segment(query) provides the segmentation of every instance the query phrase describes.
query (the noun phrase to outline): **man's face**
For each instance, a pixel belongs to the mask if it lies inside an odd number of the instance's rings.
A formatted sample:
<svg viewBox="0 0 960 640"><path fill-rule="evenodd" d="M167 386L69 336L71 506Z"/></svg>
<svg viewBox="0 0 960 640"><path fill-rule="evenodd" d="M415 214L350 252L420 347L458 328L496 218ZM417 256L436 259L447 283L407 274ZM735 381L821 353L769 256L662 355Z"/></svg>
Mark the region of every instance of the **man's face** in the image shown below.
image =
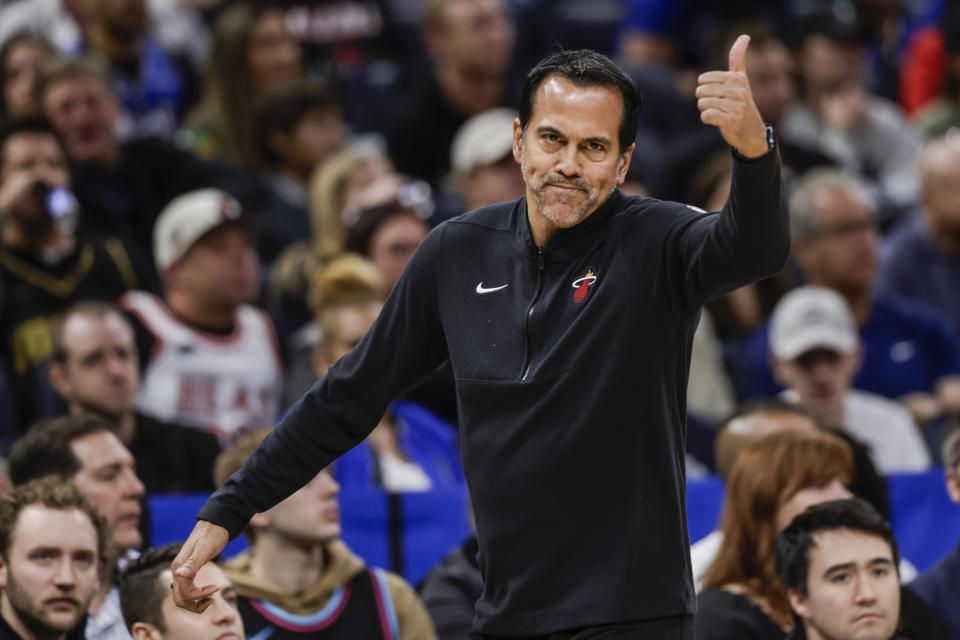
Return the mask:
<svg viewBox="0 0 960 640"><path fill-rule="evenodd" d="M935 158L923 164L920 176L921 180L921 199L928 222L937 234L950 237L955 245L960 246L960 149L949 145L939 148Z"/></svg>
<svg viewBox="0 0 960 640"><path fill-rule="evenodd" d="M109 313L103 316L91 314L77 313L68 318L62 329L66 358L65 362L51 364L51 376L58 391L71 404L71 409L102 414L110 418L115 418L134 409L139 386L139 373L133 332L128 323L117 313Z"/></svg>
<svg viewBox="0 0 960 640"><path fill-rule="evenodd" d="M445 7L446 25L442 32L428 35L428 41L432 52L444 63L454 66L466 74L480 79L500 77L506 72L512 59L515 40L515 29L509 9L502 0L454 0Z"/></svg>
<svg viewBox="0 0 960 640"><path fill-rule="evenodd" d="M798 394L801 405L818 418L831 414L842 407L844 395L850 388L852 381L858 370L861 362L859 352L845 354L830 349L814 348L791 360L785 360L774 357L774 373L778 380Z"/></svg>
<svg viewBox="0 0 960 640"><path fill-rule="evenodd" d="M251 302L257 296L257 257L247 231L240 224L227 224L214 229L197 240L175 267L177 287L209 305L232 310L241 304Z"/></svg>
<svg viewBox="0 0 960 640"><path fill-rule="evenodd" d="M161 606L161 612L166 628L161 637L165 640L241 640L245 637L243 623L237 608L237 593L222 569L213 563L207 563L198 570L196 579L198 584L218 586L220 590L211 596L213 604L200 614L193 613L174 604L169 588ZM172 582L172 575L168 570L161 574L160 580L164 588Z"/></svg>
<svg viewBox="0 0 960 640"><path fill-rule="evenodd" d="M765 122L778 125L787 107L794 98L795 92L791 74L793 66L790 54L785 45L778 41L772 40L760 47L753 47L746 59L746 70L750 80L751 90L759 111Z"/></svg>
<svg viewBox="0 0 960 640"><path fill-rule="evenodd" d="M624 107L621 95L614 89L606 87L579 87L560 76L548 76L541 84L535 94L533 111L525 133L517 119L514 124L514 158L521 164L532 228L544 228L548 234L577 225L593 213L625 178L634 145L623 153L619 153L618 134Z"/></svg>
<svg viewBox="0 0 960 640"><path fill-rule="evenodd" d="M133 457L116 436L108 432L96 432L71 441L71 450L82 466L72 479L83 493L90 499L107 521L112 543L118 552L136 548L142 544L142 537L138 529L141 510L140 501L146 490L136 475Z"/></svg>
<svg viewBox="0 0 960 640"><path fill-rule="evenodd" d="M82 620L99 585L97 531L87 515L78 509L51 509L38 504L25 507L21 512L12 533L10 544L0 566L0 580L2 608L5 616L10 611L39 639L63 633L73 628Z"/></svg>
<svg viewBox="0 0 960 640"><path fill-rule="evenodd" d="M10 193L11 202L5 204L4 208L7 216L24 230L37 234L45 233L52 225L52 220L46 211L43 199L34 191L34 186L41 183L51 186L69 187L70 175L61 147L51 134L40 132L22 132L8 138L0 151L0 189Z"/></svg>
<svg viewBox="0 0 960 640"><path fill-rule="evenodd" d="M525 189L522 173L511 155L508 155L494 164L478 167L474 169L460 180L460 190L469 210L473 210L490 204L518 199L524 195Z"/></svg>
<svg viewBox="0 0 960 640"><path fill-rule="evenodd" d="M392 216L381 224L371 237L369 245L369 259L380 273L388 290L393 288L416 249L430 231L425 222L412 213L406 213Z"/></svg>
<svg viewBox="0 0 960 640"><path fill-rule="evenodd" d="M812 282L843 292L859 292L872 286L876 272L879 235L873 211L854 195L842 189L833 189L820 193L814 200L814 205L819 213L818 228L813 237L798 245L798 260Z"/></svg>
<svg viewBox="0 0 960 640"><path fill-rule="evenodd" d="M145 33L147 26L147 10L145 0L99 0L92 15L92 19L98 22L113 39L123 42L134 41Z"/></svg>
<svg viewBox="0 0 960 640"><path fill-rule="evenodd" d="M263 514L257 514L251 522L254 527L267 528L272 534L294 543L312 543L325 542L340 537L341 531L339 507L337 497L341 488L326 468L319 473L305 486Z"/></svg>
<svg viewBox="0 0 960 640"><path fill-rule="evenodd" d="M314 109L307 112L297 121L289 135L282 134L283 140L280 150L284 157L285 164L298 174L309 177L314 168L339 149L342 143L344 132L342 115L339 109L333 107L325 109Z"/></svg>
<svg viewBox="0 0 960 640"><path fill-rule="evenodd" d="M43 100L43 108L54 127L62 136L69 155L76 163L99 162L111 162L117 147L115 132L119 111L118 103L110 90L99 78L88 76L60 80L47 88Z"/></svg>
<svg viewBox="0 0 960 640"><path fill-rule="evenodd" d="M900 582L890 546L883 538L865 533L846 529L820 531L814 536L815 544L810 550L807 583L807 597L790 590L789 595L792 607L804 621L809 640L889 640L895 632L899 617L900 599Z"/></svg>

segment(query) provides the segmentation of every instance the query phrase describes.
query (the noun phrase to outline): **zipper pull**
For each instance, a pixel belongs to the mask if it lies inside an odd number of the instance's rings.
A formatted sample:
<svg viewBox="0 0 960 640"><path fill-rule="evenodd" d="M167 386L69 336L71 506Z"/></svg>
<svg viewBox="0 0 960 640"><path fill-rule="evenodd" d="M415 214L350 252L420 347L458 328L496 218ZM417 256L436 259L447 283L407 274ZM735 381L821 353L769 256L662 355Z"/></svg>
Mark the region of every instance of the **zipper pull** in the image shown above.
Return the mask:
<svg viewBox="0 0 960 640"><path fill-rule="evenodd" d="M544 262L543 247L538 247L538 267L540 271L544 271Z"/></svg>

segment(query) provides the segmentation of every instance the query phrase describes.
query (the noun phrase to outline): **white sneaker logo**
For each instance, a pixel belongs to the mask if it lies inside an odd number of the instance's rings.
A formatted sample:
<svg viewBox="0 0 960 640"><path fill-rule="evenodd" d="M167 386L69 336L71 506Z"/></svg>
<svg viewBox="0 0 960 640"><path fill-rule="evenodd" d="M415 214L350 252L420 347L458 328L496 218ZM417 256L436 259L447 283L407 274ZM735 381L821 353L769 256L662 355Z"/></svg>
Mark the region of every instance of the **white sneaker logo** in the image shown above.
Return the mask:
<svg viewBox="0 0 960 640"><path fill-rule="evenodd" d="M510 285L506 284L496 287L487 288L483 287L482 281L476 286L476 294L485 294L497 291L505 288Z"/></svg>

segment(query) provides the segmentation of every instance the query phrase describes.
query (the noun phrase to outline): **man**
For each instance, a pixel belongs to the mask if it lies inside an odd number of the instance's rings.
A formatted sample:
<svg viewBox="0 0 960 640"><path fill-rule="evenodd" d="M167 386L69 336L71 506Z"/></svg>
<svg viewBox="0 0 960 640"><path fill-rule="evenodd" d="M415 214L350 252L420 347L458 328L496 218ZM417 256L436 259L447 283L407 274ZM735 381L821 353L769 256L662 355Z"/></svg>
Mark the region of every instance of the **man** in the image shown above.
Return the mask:
<svg viewBox="0 0 960 640"><path fill-rule="evenodd" d="M268 178L272 199L270 208L271 214L259 230L257 243L259 258L270 265L281 252L296 241L307 240L311 237L311 227L308 186L315 171L329 157L340 149L346 131L342 109L335 94L327 87L313 83L298 83L271 92L265 98L256 116L255 131L261 166L270 172Z"/></svg>
<svg viewBox="0 0 960 640"><path fill-rule="evenodd" d="M153 279L142 287L157 290L159 285L153 266L152 231L159 212L174 197L194 189L215 185L255 198L260 195L260 185L249 173L204 161L161 138L142 138L121 143L117 135L120 107L105 70L95 62L81 58L51 61L42 71L38 84L38 92L43 110L64 142L75 179L74 190L86 213L82 222L84 228L125 237L135 245Z"/></svg>
<svg viewBox="0 0 960 640"><path fill-rule="evenodd" d="M514 22L508 4L502 0L430 0L423 3L421 24L426 51L433 64L433 74L425 86L418 86L406 103L392 115L385 127L387 150L398 171L428 181L435 189L450 167L450 145L459 127L471 116L502 105L506 98L507 73L512 59L516 36Z"/></svg>
<svg viewBox="0 0 960 640"><path fill-rule="evenodd" d="M141 411L160 420L174 421L209 431L225 444L241 430L272 423L278 412L282 372L272 321L266 313L250 305L257 295L257 259L237 201L224 192L214 189L202 189L177 197L164 209L156 223L154 252L157 270L163 277L165 291L163 300L147 292L134 292L123 297L122 305L131 315L139 334L137 341L144 372L138 405Z"/></svg>
<svg viewBox="0 0 960 640"><path fill-rule="evenodd" d="M771 367L776 378L787 387L782 397L803 407L825 428L846 433L868 446L877 468L884 474L925 471L931 464L930 456L919 430L909 412L900 405L877 395L852 389L851 384L862 363L863 355L854 319L844 299L833 290L820 287L805 286L792 291L780 300L771 317L770 334Z"/></svg>
<svg viewBox="0 0 960 640"><path fill-rule="evenodd" d="M960 598L960 545L958 548L941 559L931 568L909 584L909 589L914 592L929 605L937 611L950 628L951 640L960 640L960 610L956 605ZM955 423L943 441L943 460L946 471L945 478L947 492L951 501L960 506L960 421Z"/></svg>
<svg viewBox="0 0 960 640"><path fill-rule="evenodd" d="M51 409L44 393L43 371L51 356L50 334L52 325L70 303L84 299L114 300L127 290L137 288L141 282L123 245L116 238L103 241L75 234L76 210L68 191L60 191L63 207L54 206L50 198L55 189L70 189L71 175L61 144L49 124L42 120L26 120L10 124L0 132L0 206L4 219L0 249L0 288L4 292L0 304L0 351L8 366L18 424L7 431L5 447L33 421L48 414Z"/></svg>
<svg viewBox="0 0 960 640"><path fill-rule="evenodd" d="M106 526L100 514L74 485L51 477L23 484L0 499L0 630L2 640L79 640L83 637L82 622L99 585L98 573L107 540Z"/></svg>
<svg viewBox="0 0 960 640"><path fill-rule="evenodd" d="M223 568L239 595L239 610L248 633L253 637L281 640L312 636L321 628L332 638L394 638L398 640L434 640L435 634L430 619L414 590L399 576L375 567L368 567L339 539L341 530L337 497L340 489L329 469L323 469L301 489L270 509L253 517L245 531L250 544L249 550L231 559ZM235 473L269 433L271 429L261 429L244 435L217 460L216 483L221 486Z"/></svg>
<svg viewBox="0 0 960 640"><path fill-rule="evenodd" d="M853 382L855 388L893 399L902 399L921 424L942 412L960 407L960 339L948 319L934 309L906 303L900 299L874 291L879 233L871 200L857 181L838 171L820 169L809 172L793 186L790 204L795 258L810 285L834 289L845 299L856 321L864 348L864 362ZM769 370L768 326L753 335L747 354L753 374L753 393L758 396L771 395L780 391Z"/></svg>
<svg viewBox="0 0 960 640"><path fill-rule="evenodd" d="M683 498L683 397L690 343L701 303L722 289L773 273L785 264L789 243L775 148L752 101L742 63L749 40L744 36L730 51L730 71L712 71L700 77L701 120L718 127L737 152L731 198L723 213L712 216L682 205L624 197L615 187L624 180L632 152L640 96L633 82L606 57L586 50L557 53L545 59L528 75L520 116L514 123L514 157L521 165L527 188L526 198L482 209L441 224L419 247L370 332L289 413L281 425L199 514L201 519L174 565L179 598L188 606L203 608L208 590L193 584L193 571L211 557L257 513L266 510L371 432L391 399L450 359L457 385L462 452L476 520L485 590L477 605L474 629L481 637L545 635L691 638L693 602Z"/></svg>
<svg viewBox="0 0 960 640"><path fill-rule="evenodd" d="M960 178L960 145L953 136L931 141L921 152L917 170L923 215L910 222L888 240L878 281L878 290L925 303L949 315L956 327L960 327L960 301L954 293L960 285Z"/></svg>
<svg viewBox="0 0 960 640"><path fill-rule="evenodd" d="M135 410L140 386L140 372L133 330L128 321L116 307L104 303L84 302L69 308L54 332L52 361L49 368L50 381L56 391L67 401L70 414L76 416L91 414L101 417L109 423L114 433L134 457L138 476L149 493L190 492L211 491L213 487L213 463L220 449L215 436L191 427L160 421Z"/></svg>
<svg viewBox="0 0 960 640"><path fill-rule="evenodd" d="M74 482L93 504L106 521L109 534L98 588L89 606L90 615L86 625L86 637L99 640L126 640L130 637L123 623L115 581L118 569L133 558L143 542L140 526L144 488L135 473L133 457L100 418L85 416L56 418L37 423L13 446L9 462L11 478L15 486L46 475L53 475Z"/></svg>
<svg viewBox="0 0 960 640"><path fill-rule="evenodd" d="M517 199L524 195L523 177L512 157L513 132L512 127L517 111L505 108L498 108L483 112L467 120L458 131L451 146L451 163L456 193L462 198L468 212L494 203Z"/></svg>
<svg viewBox="0 0 960 640"><path fill-rule="evenodd" d="M785 587L797 624L789 640L889 640L895 637L900 614L900 582L897 567L899 552L889 524L865 502L855 499L830 502L809 508L795 519L778 537L775 547L775 564L777 573Z"/></svg>
<svg viewBox="0 0 960 640"><path fill-rule="evenodd" d="M223 570L215 563L204 565L205 579L220 589L213 597L214 604L199 616L177 607L172 600L170 564L180 548L180 543L172 543L163 547L148 549L125 569L120 578L119 591L124 620L134 640L241 640L245 637L243 623L237 608L237 594Z"/></svg>

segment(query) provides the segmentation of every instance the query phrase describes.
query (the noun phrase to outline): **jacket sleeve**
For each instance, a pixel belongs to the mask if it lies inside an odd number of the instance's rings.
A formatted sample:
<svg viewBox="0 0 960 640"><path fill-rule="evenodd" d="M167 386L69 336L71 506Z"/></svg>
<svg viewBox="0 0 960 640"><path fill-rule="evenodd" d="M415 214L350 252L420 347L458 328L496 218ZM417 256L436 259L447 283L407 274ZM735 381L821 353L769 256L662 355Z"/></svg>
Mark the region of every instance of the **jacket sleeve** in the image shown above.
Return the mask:
<svg viewBox="0 0 960 640"><path fill-rule="evenodd" d="M438 640L432 622L418 595L402 577L392 573L387 573L387 582L397 615L400 634L399 640Z"/></svg>
<svg viewBox="0 0 960 640"><path fill-rule="evenodd" d="M746 159L735 152L730 194L725 206L719 214L709 214L678 205L681 210L670 221L664 244L662 270L668 281L666 286L679 313L684 314L695 312L704 302L721 293L775 274L784 268L790 252L789 220L781 179L778 153L776 147L757 159Z"/></svg>
<svg viewBox="0 0 960 640"><path fill-rule="evenodd" d="M206 520L227 528L232 539L240 533L252 515L270 508L304 485L332 461L362 441L372 430L384 414L390 401L418 383L440 366L447 356L446 344L440 320L437 296L437 248L444 229L442 224L428 236L415 253L373 326L357 347L343 358L294 405L278 426L223 487L211 496L198 515L198 519Z"/></svg>

